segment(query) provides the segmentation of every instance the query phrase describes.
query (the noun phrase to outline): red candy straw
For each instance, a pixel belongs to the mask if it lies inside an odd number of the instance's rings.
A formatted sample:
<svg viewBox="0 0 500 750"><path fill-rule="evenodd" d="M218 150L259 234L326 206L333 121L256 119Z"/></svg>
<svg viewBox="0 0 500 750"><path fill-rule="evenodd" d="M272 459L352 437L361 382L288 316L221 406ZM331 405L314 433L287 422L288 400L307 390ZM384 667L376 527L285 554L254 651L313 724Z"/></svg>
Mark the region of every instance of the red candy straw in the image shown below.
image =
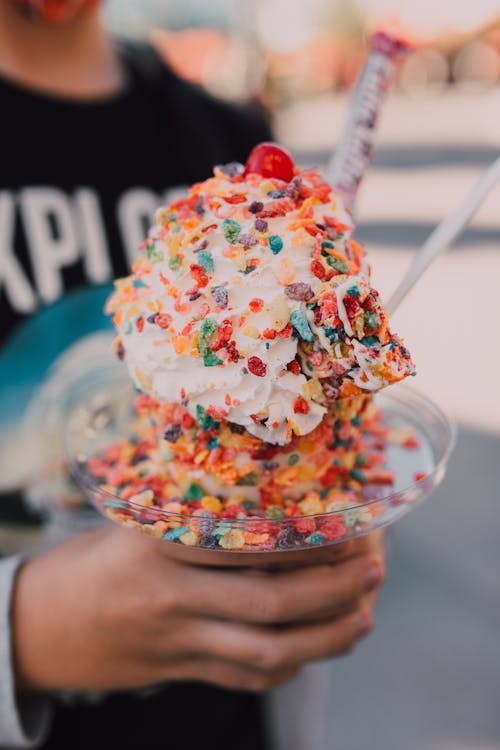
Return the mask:
<svg viewBox="0 0 500 750"><path fill-rule="evenodd" d="M370 39L370 52L356 83L346 124L338 145L328 165L327 174L328 181L343 197L347 207L352 208L361 181L372 160L375 127L384 96L388 89L392 78L395 60L402 54L407 52L409 48L406 42L385 32L377 32Z"/></svg>

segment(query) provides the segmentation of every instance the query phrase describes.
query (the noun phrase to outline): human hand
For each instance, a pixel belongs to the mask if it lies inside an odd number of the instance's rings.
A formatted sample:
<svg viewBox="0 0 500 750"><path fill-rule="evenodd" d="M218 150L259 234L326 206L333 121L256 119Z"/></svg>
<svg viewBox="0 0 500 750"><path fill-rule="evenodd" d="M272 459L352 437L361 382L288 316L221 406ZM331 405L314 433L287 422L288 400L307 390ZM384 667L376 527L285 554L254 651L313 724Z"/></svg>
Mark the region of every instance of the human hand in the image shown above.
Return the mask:
<svg viewBox="0 0 500 750"><path fill-rule="evenodd" d="M14 660L20 690L104 690L134 688L170 681L202 681L233 689L266 690L290 678L308 661L346 653L372 628L372 599L383 578L383 554L379 534L354 542L345 558L313 567L269 572L200 568L179 563L168 557L168 545L127 530L106 528L85 534L29 562L20 570L14 592L13 609Z"/></svg>

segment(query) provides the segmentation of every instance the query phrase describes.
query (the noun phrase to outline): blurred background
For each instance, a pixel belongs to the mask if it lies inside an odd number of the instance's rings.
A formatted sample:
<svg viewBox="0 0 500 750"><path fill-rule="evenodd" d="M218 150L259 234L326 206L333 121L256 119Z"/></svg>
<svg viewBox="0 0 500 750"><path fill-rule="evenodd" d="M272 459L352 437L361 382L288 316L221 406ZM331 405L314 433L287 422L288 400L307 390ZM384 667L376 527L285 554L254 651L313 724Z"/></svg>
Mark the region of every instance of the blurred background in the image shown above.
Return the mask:
<svg viewBox="0 0 500 750"><path fill-rule="evenodd" d="M419 369L417 386L442 404L459 423L459 438L447 479L428 504L390 530L390 573L378 611L378 630L353 656L322 669L322 691L313 685L304 699L327 709L328 721L303 721L301 731L285 717L279 728L283 748L294 750L500 750L500 399L498 395L500 364L498 285L500 274L500 186L481 207L473 223L446 257L435 264L397 313L393 326L405 336ZM359 237L370 249L376 286L387 296L435 224L461 202L484 168L500 154L500 7L497 0L248 0L109 0L106 11L108 26L120 34L151 39L176 71L221 96L270 108L277 138L291 148L302 165L323 165L330 154L345 121L350 89L364 58L369 30L384 26L401 32L415 47L401 65L379 125L375 163L366 178L356 207ZM286 687L275 698L286 705Z"/></svg>
<svg viewBox="0 0 500 750"><path fill-rule="evenodd" d="M415 54L406 60L399 73L398 90L412 97L436 95L451 87L472 92L484 91L500 81L500 10L496 0L480 0L473 2L451 0L410 2L406 0L301 0L246 0L144 0L139 4L131 0L109 0L107 6L108 24L115 32L146 38L153 32L157 47L182 76L200 83L220 96L232 98L260 97L269 105L280 110L289 102L345 92L352 85L364 57L367 32L382 25L399 31L415 45Z"/></svg>

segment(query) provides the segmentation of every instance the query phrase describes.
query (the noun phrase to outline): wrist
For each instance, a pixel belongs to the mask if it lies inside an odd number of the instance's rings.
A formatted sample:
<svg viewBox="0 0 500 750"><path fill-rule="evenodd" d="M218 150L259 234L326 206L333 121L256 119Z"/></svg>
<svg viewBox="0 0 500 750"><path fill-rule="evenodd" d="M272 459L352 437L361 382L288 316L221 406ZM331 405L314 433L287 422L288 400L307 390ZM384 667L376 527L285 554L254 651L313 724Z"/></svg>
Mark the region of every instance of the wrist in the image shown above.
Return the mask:
<svg viewBox="0 0 500 750"><path fill-rule="evenodd" d="M44 689L39 673L38 659L41 652L39 640L41 634L38 627L34 627L34 622L38 620L36 597L33 592L33 566L36 566L36 561L28 561L21 565L13 585L11 616L12 640L12 664L16 689L21 692L32 692ZM43 628L43 618L39 627Z"/></svg>
<svg viewBox="0 0 500 750"><path fill-rule="evenodd" d="M13 585L11 611L12 645L12 660L16 687L21 692L44 692L66 688L65 681L69 665L68 658L72 651L71 641L75 635L75 623L79 616L77 603L79 594L64 559L59 561L56 551L26 561L19 569ZM78 661L79 655L75 647L74 662Z"/></svg>

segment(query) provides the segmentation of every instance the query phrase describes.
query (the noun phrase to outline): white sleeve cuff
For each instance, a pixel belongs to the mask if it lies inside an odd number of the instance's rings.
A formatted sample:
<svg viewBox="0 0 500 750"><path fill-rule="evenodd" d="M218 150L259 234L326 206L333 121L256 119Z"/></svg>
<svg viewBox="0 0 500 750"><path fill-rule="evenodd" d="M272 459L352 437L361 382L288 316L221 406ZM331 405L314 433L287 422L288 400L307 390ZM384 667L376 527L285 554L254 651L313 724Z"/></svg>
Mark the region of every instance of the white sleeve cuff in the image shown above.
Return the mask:
<svg viewBox="0 0 500 750"><path fill-rule="evenodd" d="M43 742L49 728L51 713L50 701L47 696L36 694L16 694L14 680L11 635L11 602L13 586L18 569L23 562L22 556L0 559L0 748L36 748Z"/></svg>

